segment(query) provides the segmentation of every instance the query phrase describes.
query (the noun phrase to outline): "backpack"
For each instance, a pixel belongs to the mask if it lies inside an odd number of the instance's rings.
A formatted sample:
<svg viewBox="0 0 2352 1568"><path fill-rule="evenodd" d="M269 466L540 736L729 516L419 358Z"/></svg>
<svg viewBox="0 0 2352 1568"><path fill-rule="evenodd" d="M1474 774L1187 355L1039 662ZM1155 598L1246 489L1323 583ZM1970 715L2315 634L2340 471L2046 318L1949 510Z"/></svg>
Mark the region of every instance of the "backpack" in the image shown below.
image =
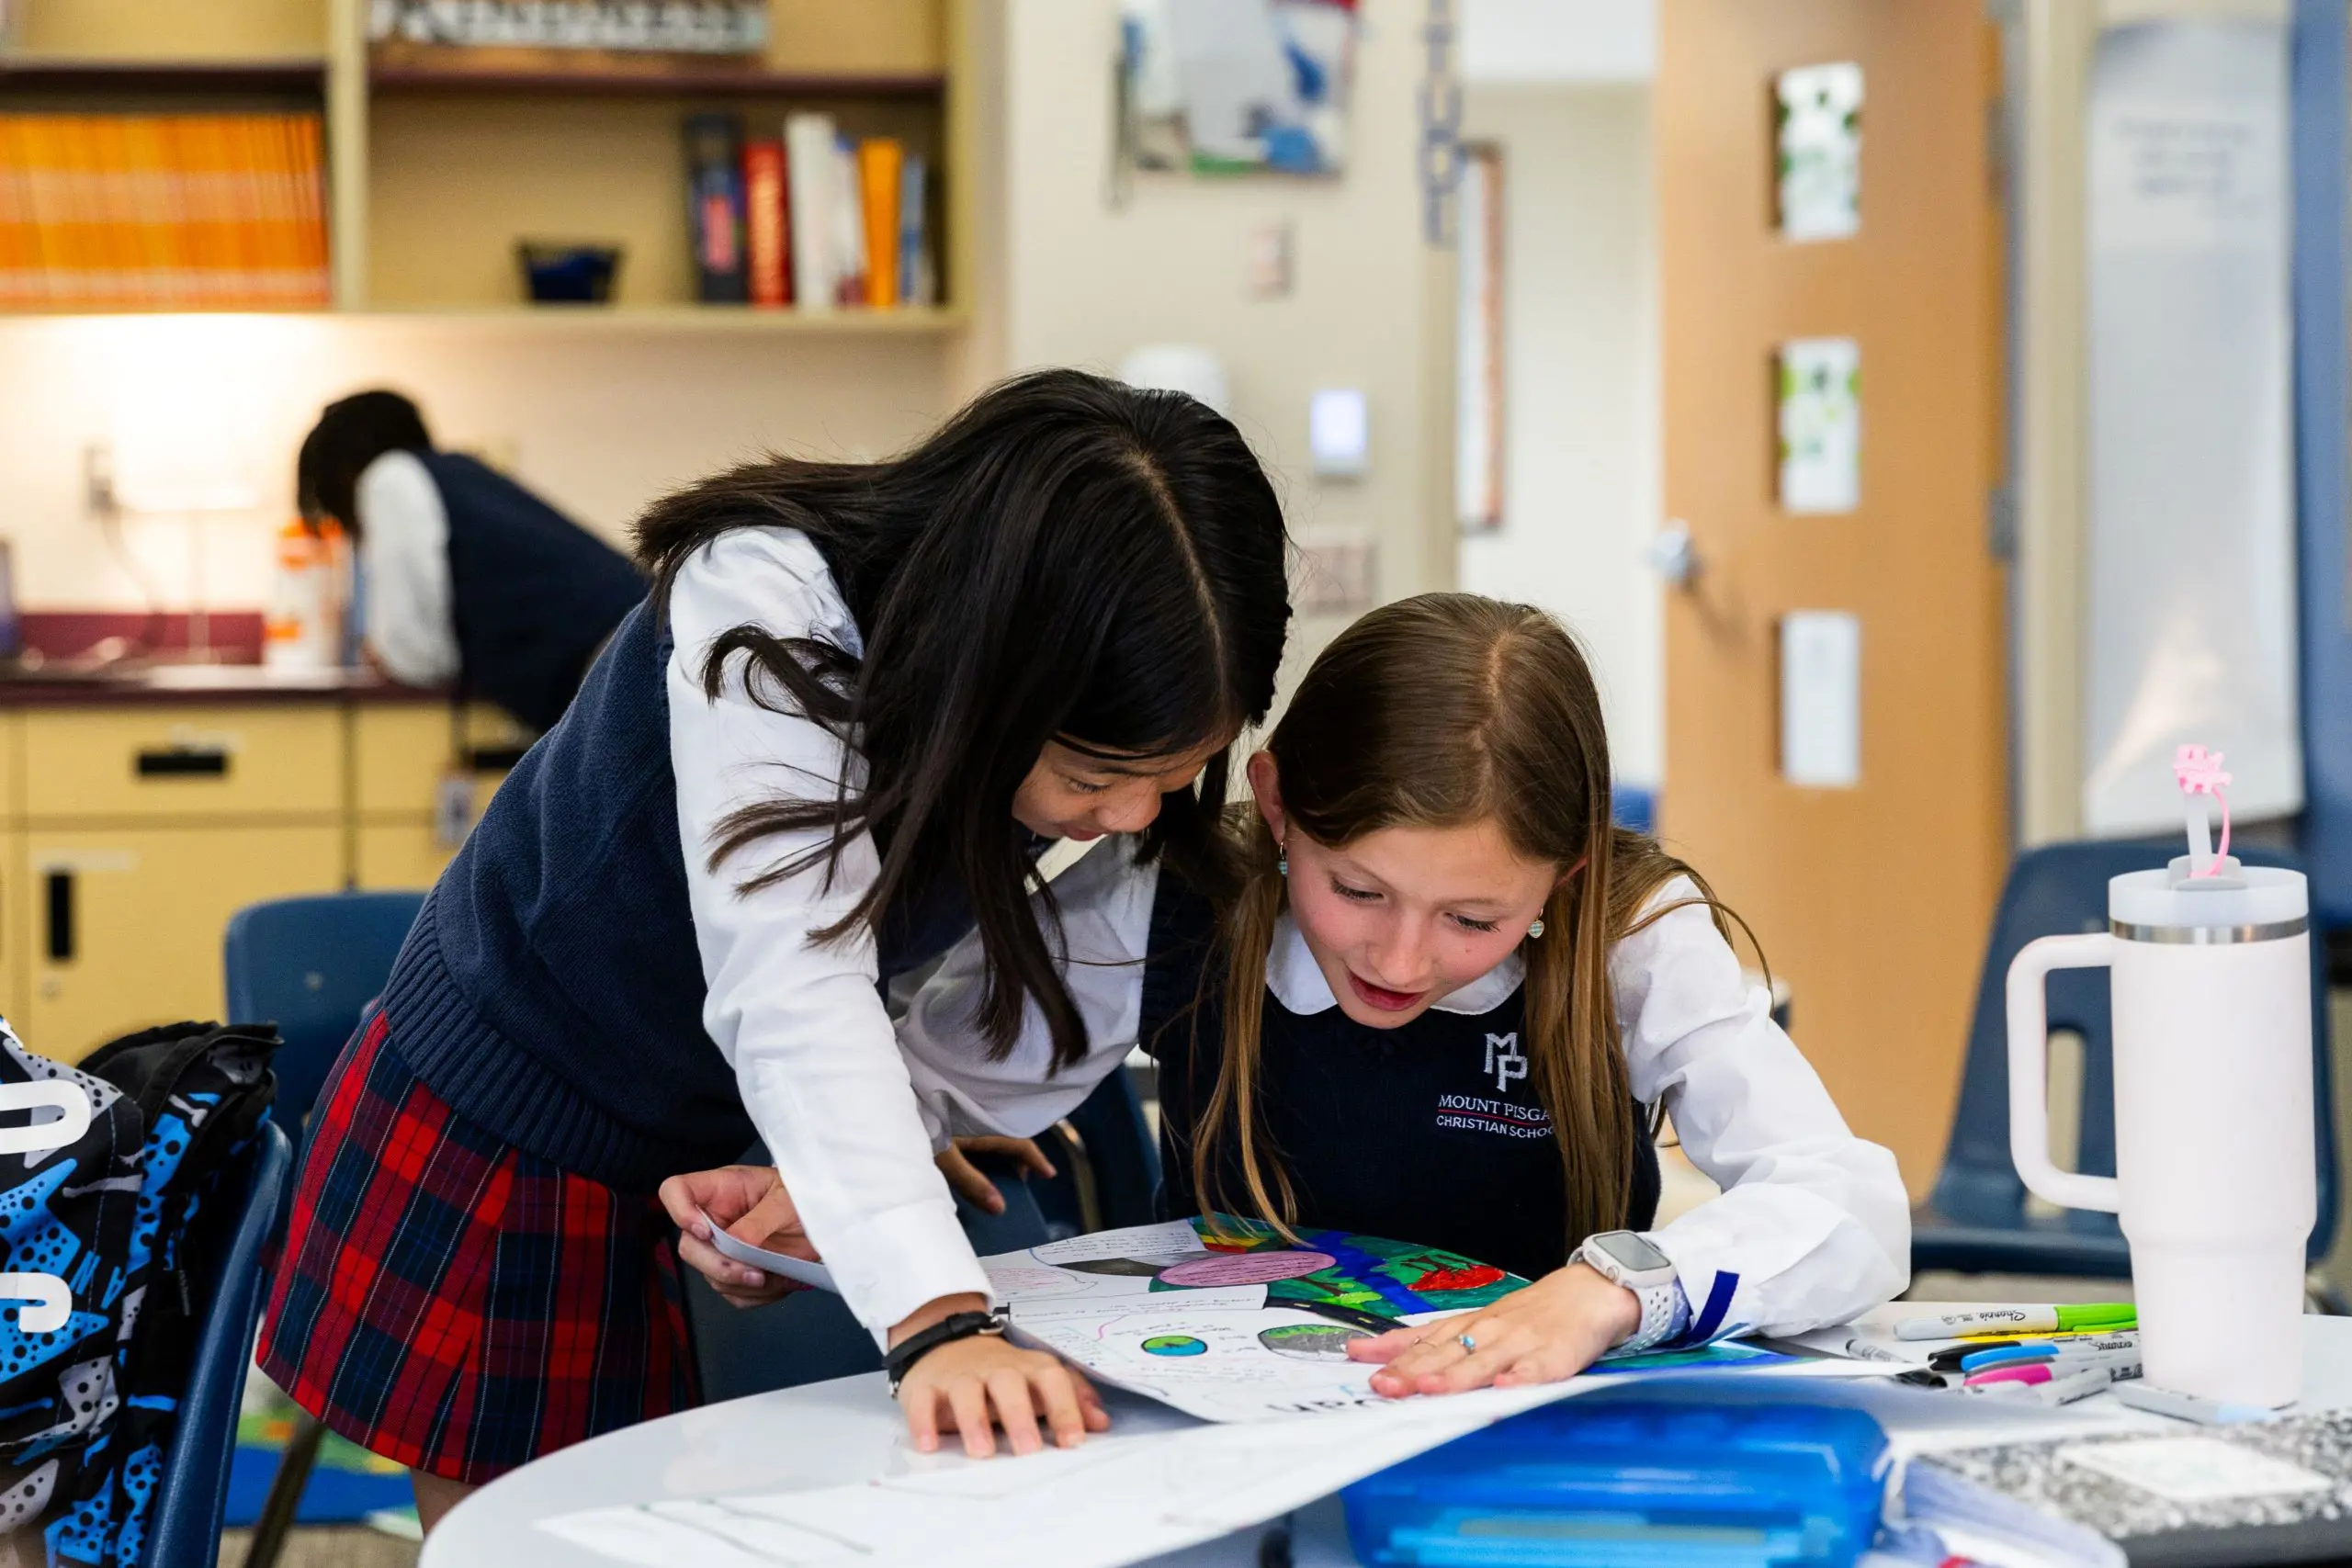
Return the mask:
<svg viewBox="0 0 2352 1568"><path fill-rule="evenodd" d="M170 1024L109 1043L73 1067L35 1055L0 1021L0 1563L8 1568L137 1568L144 1551L147 1519L193 1359L203 1303L192 1275L225 1249L237 1217L225 1184L267 1119L275 1085L266 1063L279 1043L269 1027ZM47 1105L58 1114L29 1122L31 1110Z"/></svg>

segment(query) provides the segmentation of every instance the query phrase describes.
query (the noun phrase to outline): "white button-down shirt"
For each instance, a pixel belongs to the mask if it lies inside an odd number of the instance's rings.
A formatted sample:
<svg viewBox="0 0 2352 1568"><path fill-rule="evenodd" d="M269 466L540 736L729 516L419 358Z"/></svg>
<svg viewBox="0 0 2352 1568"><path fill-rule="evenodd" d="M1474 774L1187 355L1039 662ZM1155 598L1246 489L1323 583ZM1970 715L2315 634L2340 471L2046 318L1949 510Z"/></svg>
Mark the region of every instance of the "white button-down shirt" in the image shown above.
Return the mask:
<svg viewBox="0 0 2352 1568"><path fill-rule="evenodd" d="M675 647L666 671L672 758L690 904L706 980L705 1028L734 1069L746 1107L854 1314L878 1336L927 1302L945 1295L989 1291L933 1157L877 983L876 943L864 928L835 944L811 944L808 936L853 908L879 873L871 837L858 834L829 871L822 863L748 894L738 886L767 866L827 840L821 830L768 836L710 866L720 825L737 808L780 795L831 800L843 776L861 784L865 762L831 730L801 715L761 676L763 694L786 712L754 702L745 684L748 656L732 659L716 701L707 695L702 675L711 640L737 625L756 625L780 637L813 637L859 655L863 641L821 555L796 530L744 527L697 550L676 572L668 606Z"/></svg>
<svg viewBox="0 0 2352 1568"><path fill-rule="evenodd" d="M1891 1152L1851 1134L1812 1067L1770 1016L1767 994L1749 984L1704 907L1688 906L1665 914L1615 945L1609 966L1633 1093L1645 1104L1664 1101L1688 1157L1724 1191L1648 1235L1673 1262L1694 1314L1723 1295L1709 1337L1749 1331L1786 1334L1848 1319L1900 1293L1908 1280L1908 1200ZM916 996L899 1028L900 1042L935 1139L967 1131L1032 1135L1071 1110L1135 1047L1140 1029L1142 980L1158 868L1132 863L1132 840L1105 840L1055 882L1070 992L1087 1028L1091 1055L1074 1068L1051 1074L1051 1040L1034 1007L1013 1051L1001 1062L987 1061L973 1024L984 964L976 940L959 944ZM1338 1004L1305 941L1284 915L1268 959L1267 986L1294 1013L1317 1013ZM1522 982L1522 964L1517 955L1433 1005L1445 1011L1482 1014L1505 1002ZM1652 908L1696 895L1687 879L1662 887Z"/></svg>

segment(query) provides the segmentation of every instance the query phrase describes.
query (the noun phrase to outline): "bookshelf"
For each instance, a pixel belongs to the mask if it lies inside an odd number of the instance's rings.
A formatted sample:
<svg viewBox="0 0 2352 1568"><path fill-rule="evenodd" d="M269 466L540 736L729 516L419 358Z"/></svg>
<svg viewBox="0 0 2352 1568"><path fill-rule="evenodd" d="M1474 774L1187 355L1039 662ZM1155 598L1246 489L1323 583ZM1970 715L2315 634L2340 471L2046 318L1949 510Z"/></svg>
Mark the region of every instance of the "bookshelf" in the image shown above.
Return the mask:
<svg viewBox="0 0 2352 1568"><path fill-rule="evenodd" d="M554 330L915 335L946 333L964 323L969 290L967 189L974 136L961 48L962 0L770 0L770 45L758 59L526 48L458 48L367 39L364 0L30 0L12 49L0 51L0 111L303 105L324 112L334 310L368 316L527 319ZM936 306L818 311L697 305L686 232L683 122L696 111L735 113L752 134L776 135L787 111L830 112L847 136L894 135L934 171L928 220L942 287ZM513 251L521 239L619 244L625 254L612 305L537 307L525 301Z"/></svg>

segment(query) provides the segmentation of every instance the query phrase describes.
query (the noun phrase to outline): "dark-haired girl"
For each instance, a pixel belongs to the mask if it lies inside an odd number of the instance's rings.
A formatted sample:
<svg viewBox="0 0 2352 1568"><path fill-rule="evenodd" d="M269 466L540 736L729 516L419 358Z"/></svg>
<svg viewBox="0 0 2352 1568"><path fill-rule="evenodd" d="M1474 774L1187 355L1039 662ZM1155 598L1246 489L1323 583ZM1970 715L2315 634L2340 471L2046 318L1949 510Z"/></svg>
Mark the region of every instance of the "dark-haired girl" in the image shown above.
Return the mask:
<svg viewBox="0 0 2352 1568"><path fill-rule="evenodd" d="M1233 426L1191 399L1048 371L995 388L902 457L867 466L775 459L696 485L653 506L637 533L653 598L623 622L561 721L515 769L424 908L381 998L322 1092L264 1341L266 1370L333 1429L413 1469L426 1528L469 1487L556 1448L691 1403L695 1395L662 1181L766 1142L852 1308L887 1347L922 1337L903 1392L950 1427L1046 1421L1064 1441L1102 1418L1081 1382L989 1331L989 1292L937 1170L878 987L968 934L989 967L969 1043L977 1056L1012 1047L1027 1022L1055 1060L1084 1056L1085 1031L1028 899L1035 856L1046 841L1123 833L1212 882L1227 744L1270 705L1288 615L1282 519L1263 473Z"/></svg>
<svg viewBox="0 0 2352 1568"><path fill-rule="evenodd" d="M1316 660L1249 775L1256 802L1238 897L1207 897L1181 868L1105 843L1059 879L1054 892L1094 1052L1074 1070L1055 1073L1048 1034L1035 1023L1001 1060L970 1050L987 962L975 946L960 947L924 987L900 1031L918 1090L943 1132L1023 1134L1052 1124L1137 1042L1159 1062L1167 1213L1216 1210L1439 1245L1536 1280L1476 1314L1358 1342L1351 1353L1386 1364L1371 1381L1382 1393L1431 1393L1568 1377L1606 1351L1840 1322L1900 1292L1907 1275L1908 1204L1891 1154L1854 1136L1739 966L1704 884L1649 839L1612 828L1601 707L1585 662L1564 628L1537 610L1448 593L1386 605L1357 621ZM1660 1106L1720 1195L1661 1227L1650 1111ZM695 1263L740 1296L750 1282L696 1247Z"/></svg>

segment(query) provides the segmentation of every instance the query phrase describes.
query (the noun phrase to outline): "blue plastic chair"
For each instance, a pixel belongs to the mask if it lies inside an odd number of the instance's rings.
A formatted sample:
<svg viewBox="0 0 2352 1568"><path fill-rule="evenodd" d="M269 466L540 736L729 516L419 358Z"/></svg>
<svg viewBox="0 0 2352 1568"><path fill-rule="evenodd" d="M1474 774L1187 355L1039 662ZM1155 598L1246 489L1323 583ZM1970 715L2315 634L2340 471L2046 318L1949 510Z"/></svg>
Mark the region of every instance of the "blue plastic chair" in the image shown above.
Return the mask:
<svg viewBox="0 0 2352 1568"><path fill-rule="evenodd" d="M400 948L427 896L418 891L345 892L288 898L250 905L232 917L224 936L225 990L230 1016L238 1021L274 1022L284 1043L272 1062L277 1081L276 1114L298 1137L327 1077L368 1005L381 993ZM319 1424L306 1413L297 1421L254 1529L246 1568L273 1568L292 1524L323 1435ZM272 1233L282 1234L293 1195L292 1181L285 1182Z"/></svg>
<svg viewBox="0 0 2352 1568"><path fill-rule="evenodd" d="M1057 1169L1052 1180L1032 1179L1027 1183L1049 1231L1057 1239L1100 1229L1114 1229L1153 1223L1161 1172L1159 1153L1129 1072L1124 1068L1109 1077L1056 1128L1037 1140Z"/></svg>
<svg viewBox="0 0 2352 1568"><path fill-rule="evenodd" d="M272 1064L277 1077L277 1111L285 1125L299 1129L367 1004L381 992L393 962L427 895L415 891L351 892L280 899L249 906L231 918L223 942L227 1007L233 1021L274 1022L285 1043Z"/></svg>
<svg viewBox="0 0 2352 1568"><path fill-rule="evenodd" d="M293 1176L291 1142L275 1122L265 1124L247 1160L236 1225L224 1253L195 1282L199 1298L209 1302L198 1329L195 1359L158 1483L141 1562L145 1568L212 1568L217 1560L236 1429L253 1338L263 1303L263 1257Z"/></svg>
<svg viewBox="0 0 2352 1568"><path fill-rule="evenodd" d="M2120 1279L2131 1275L2128 1247L2111 1213L2068 1210L2052 1218L2030 1215L2009 1155L2006 983L2010 962L2026 943L2041 936L2106 930L2108 882L2117 874L2161 866L2177 849L2172 843L2096 841L2051 845L2020 854L2005 886L1981 976L1962 1085L1945 1160L1928 1202L1914 1213L1913 1269ZM2077 1169L2095 1176L2114 1174L2113 1068L2109 980L2104 969L2058 971L2048 978L2048 1021L2052 1032L2070 1031L2082 1037L2084 1064ZM2323 944L2312 941L2314 1125L2318 1212L2306 1255L2314 1263L2328 1251L2336 1228L2338 1190ZM2248 864L2301 869L2293 856L2244 845L2234 852Z"/></svg>

